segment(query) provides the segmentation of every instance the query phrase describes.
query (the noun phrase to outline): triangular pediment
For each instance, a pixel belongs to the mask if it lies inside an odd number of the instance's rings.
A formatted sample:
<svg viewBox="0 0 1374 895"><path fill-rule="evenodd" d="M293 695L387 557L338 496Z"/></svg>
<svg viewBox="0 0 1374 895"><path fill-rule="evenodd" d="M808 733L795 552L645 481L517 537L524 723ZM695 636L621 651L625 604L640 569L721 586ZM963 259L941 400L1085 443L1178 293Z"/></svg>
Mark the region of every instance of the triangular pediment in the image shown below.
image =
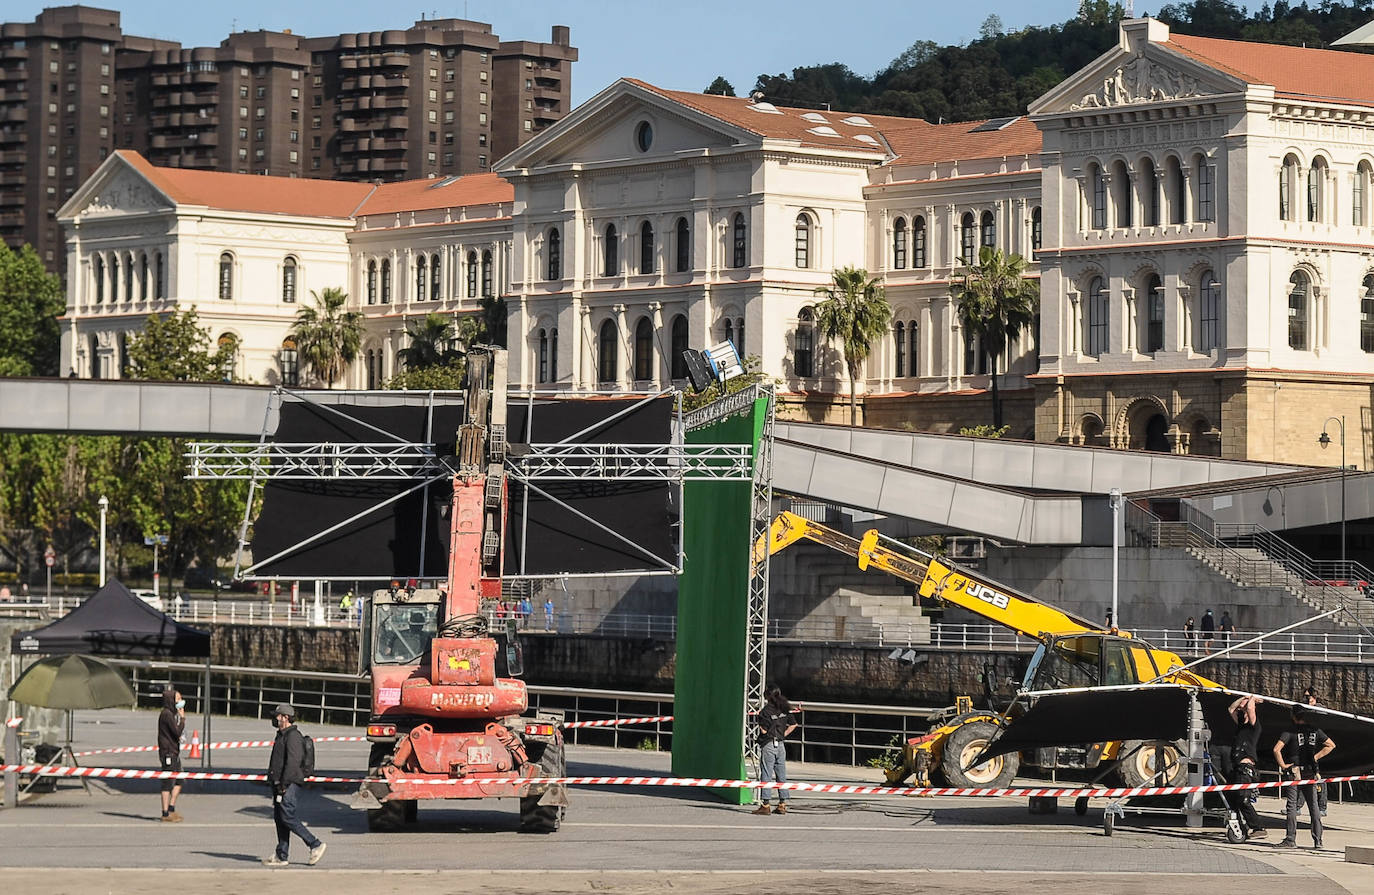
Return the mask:
<svg viewBox="0 0 1374 895"><path fill-rule="evenodd" d="M62 218L127 215L170 209L175 206L174 201L150 182L145 176L118 154L108 159L63 206L58 216Z"/></svg>

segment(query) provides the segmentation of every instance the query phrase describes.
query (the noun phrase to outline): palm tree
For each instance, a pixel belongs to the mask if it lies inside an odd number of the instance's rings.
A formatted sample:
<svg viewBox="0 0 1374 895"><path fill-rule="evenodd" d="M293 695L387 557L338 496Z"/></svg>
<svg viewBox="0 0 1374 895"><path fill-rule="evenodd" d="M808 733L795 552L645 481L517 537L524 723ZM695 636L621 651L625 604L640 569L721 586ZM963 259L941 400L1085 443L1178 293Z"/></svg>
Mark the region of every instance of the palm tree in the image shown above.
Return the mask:
<svg viewBox="0 0 1374 895"><path fill-rule="evenodd" d="M957 274L951 288L962 324L970 336L978 336L982 352L988 356L990 363L994 429L1002 427L1002 412L997 379L997 361L1006 352L1009 341L1016 338L1022 330L1033 325L1038 310L1039 292L1037 281L1025 278L1026 259L1015 253L1008 255L993 247L983 245L980 249L977 264L966 267Z"/></svg>
<svg viewBox="0 0 1374 895"><path fill-rule="evenodd" d="M862 365L869 355L873 341L887 333L892 311L886 299L884 287L864 269L847 266L833 272L831 285L815 289L817 294L827 296L815 307L818 330L827 342L840 341L849 378L850 402L850 426L857 426L857 382Z"/></svg>
<svg viewBox="0 0 1374 895"><path fill-rule="evenodd" d="M451 364L462 357L462 353L454 348L456 333L451 319L438 313L430 313L421 321L409 321L406 326L410 344L398 352L398 358L407 370L416 370Z"/></svg>
<svg viewBox="0 0 1374 895"><path fill-rule="evenodd" d="M342 377L348 367L360 352L364 317L360 312L344 310L349 297L341 288L331 287L319 293L311 291L317 307L303 307L298 311L291 332L301 357L317 376L325 381L327 388L332 388L333 382Z"/></svg>

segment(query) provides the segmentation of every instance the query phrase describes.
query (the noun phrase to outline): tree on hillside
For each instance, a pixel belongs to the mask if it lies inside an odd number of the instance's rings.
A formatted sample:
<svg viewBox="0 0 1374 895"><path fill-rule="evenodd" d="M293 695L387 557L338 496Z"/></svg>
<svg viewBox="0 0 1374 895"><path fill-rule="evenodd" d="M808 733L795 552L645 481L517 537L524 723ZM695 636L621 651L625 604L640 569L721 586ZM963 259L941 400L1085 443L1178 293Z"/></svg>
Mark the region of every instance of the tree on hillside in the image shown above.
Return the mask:
<svg viewBox="0 0 1374 895"><path fill-rule="evenodd" d="M887 333L892 311L886 299L884 287L864 269L847 266L832 272L832 283L826 287L817 287L816 294L826 296L815 308L818 331L827 342L839 342L849 377L850 405L850 426L857 426L857 382L864 363L870 353L873 341Z"/></svg>
<svg viewBox="0 0 1374 895"><path fill-rule="evenodd" d="M192 308L183 313L155 314L146 318L142 332L131 336L128 343L125 378L156 381L196 381L203 382L224 381L231 378L238 342L232 337L212 347L211 333L200 326L196 310Z"/></svg>
<svg viewBox="0 0 1374 895"><path fill-rule="evenodd" d="M13 249L0 245L0 376L58 375L59 336L57 320L65 306L61 283L56 275L47 273L32 246Z"/></svg>
<svg viewBox="0 0 1374 895"><path fill-rule="evenodd" d="M346 310L348 295L341 288L331 287L319 292L311 291L317 307L302 307L298 311L290 333L297 345L300 356L319 379L329 388L346 373L347 369L360 353L363 327L363 314Z"/></svg>
<svg viewBox="0 0 1374 895"><path fill-rule="evenodd" d="M736 96L735 90L730 82L722 76L717 76L703 92L706 94L712 94L732 97Z"/></svg>
<svg viewBox="0 0 1374 895"><path fill-rule="evenodd" d="M1018 254L1005 255L1001 250L983 245L976 264L966 266L957 273L951 289L962 324L968 336L978 338L981 351L989 358L994 429L1002 426L1002 408L998 388L997 361L1005 354L1009 341L1016 338L1022 330L1033 325L1038 306L1038 283L1025 277L1026 260Z"/></svg>

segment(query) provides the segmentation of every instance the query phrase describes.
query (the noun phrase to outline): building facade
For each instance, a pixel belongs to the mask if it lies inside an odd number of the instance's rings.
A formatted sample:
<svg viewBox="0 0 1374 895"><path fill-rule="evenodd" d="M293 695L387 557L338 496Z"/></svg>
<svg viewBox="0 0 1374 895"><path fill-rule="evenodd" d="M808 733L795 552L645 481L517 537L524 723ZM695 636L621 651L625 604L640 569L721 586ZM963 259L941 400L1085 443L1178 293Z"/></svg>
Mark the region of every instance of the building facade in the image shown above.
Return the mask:
<svg viewBox="0 0 1374 895"><path fill-rule="evenodd" d="M571 64L578 58L566 26L553 26L550 42L502 41L486 24L457 19L422 19L408 29L317 37L267 31L235 32L217 47L195 48L122 34L119 12L70 5L46 9L31 23L0 24L0 237L12 247L31 242L52 269L60 269L65 258L55 212L115 149L133 149L160 166L294 177L389 181L484 172L496 158L553 124L569 111Z"/></svg>
<svg viewBox="0 0 1374 895"><path fill-rule="evenodd" d="M1027 117L955 124L774 107L767 102L671 91L630 79L617 82L495 164L498 176L385 184L339 223L349 292L368 320L367 355L349 374L350 386L377 385L394 375L406 320L430 311L473 313L485 295L506 299L512 381L541 389L654 389L684 378L680 351L728 339L780 385L785 413L844 422L850 386L841 354L817 332L815 307L834 269L853 264L882 279L895 316L854 383L867 424L944 431L991 421L988 360L960 323L950 284L984 244L1025 256L1041 291L1039 319L1013 342L996 371L1013 437L1325 465L1337 462L1316 436L1344 424L1348 463L1367 465L1374 372L1374 57L1181 36L1149 19L1123 23L1119 45L1036 102ZM96 222L75 202L62 215L73 229L73 262L86 266ZM266 359L282 345L280 327L253 350ZM72 337L72 366L81 376L82 337ZM261 362L247 375L272 381Z"/></svg>

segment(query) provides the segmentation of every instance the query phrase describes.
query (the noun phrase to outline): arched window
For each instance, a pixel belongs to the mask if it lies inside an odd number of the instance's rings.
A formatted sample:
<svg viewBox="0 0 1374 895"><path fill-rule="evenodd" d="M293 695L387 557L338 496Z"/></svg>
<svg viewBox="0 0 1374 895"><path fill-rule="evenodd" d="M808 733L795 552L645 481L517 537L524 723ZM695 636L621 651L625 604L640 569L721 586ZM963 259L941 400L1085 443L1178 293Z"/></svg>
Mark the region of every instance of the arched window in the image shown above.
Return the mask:
<svg viewBox="0 0 1374 895"><path fill-rule="evenodd" d="M1311 280L1304 270L1297 270L1290 276L1290 290L1288 298L1288 346L1296 350L1309 350L1308 322L1310 314Z"/></svg>
<svg viewBox="0 0 1374 895"><path fill-rule="evenodd" d="M295 387L299 385L299 362L297 344L293 339L287 338L282 342L279 358L282 385L286 387Z"/></svg>
<svg viewBox="0 0 1374 895"><path fill-rule="evenodd" d="M118 370L121 378L127 378L130 371L130 366L128 350L128 342L129 334L126 330L118 334L117 346L119 354Z"/></svg>
<svg viewBox="0 0 1374 895"><path fill-rule="evenodd" d="M134 299L134 287L135 267L133 254L129 253L125 258L125 301L132 303Z"/></svg>
<svg viewBox="0 0 1374 895"><path fill-rule="evenodd" d="M908 356L908 375L912 377L920 376L919 356L919 324L913 320L908 327L908 343L909 347Z"/></svg>
<svg viewBox="0 0 1374 895"><path fill-rule="evenodd" d="M282 302L287 303L295 303L297 293L297 263L295 257L287 256L284 260L282 270Z"/></svg>
<svg viewBox="0 0 1374 895"><path fill-rule="evenodd" d="M691 268L691 245L689 224L685 217L679 217L675 226L676 272L688 272Z"/></svg>
<svg viewBox="0 0 1374 895"><path fill-rule="evenodd" d="M470 251L467 256L466 270L467 290L467 297L472 298L477 297L478 279L478 257L475 251Z"/></svg>
<svg viewBox="0 0 1374 895"><path fill-rule="evenodd" d="M733 319L728 317L724 319L723 330L723 340L735 345L734 323Z"/></svg>
<svg viewBox="0 0 1374 895"><path fill-rule="evenodd" d="M671 326L671 336L670 340L671 352L670 370L672 379L679 380L687 377L686 361L683 355L688 348L689 330L686 315L679 314L674 317Z"/></svg>
<svg viewBox="0 0 1374 895"><path fill-rule="evenodd" d="M1152 158L1146 157L1139 161L1139 179L1141 198L1141 225L1147 227L1154 227L1160 225L1160 203L1157 170Z"/></svg>
<svg viewBox="0 0 1374 895"><path fill-rule="evenodd" d="M1165 163L1165 189L1168 197L1169 215L1169 222L1173 224L1181 224L1185 222L1186 204L1186 180L1179 158L1174 155L1169 155Z"/></svg>
<svg viewBox="0 0 1374 895"><path fill-rule="evenodd" d="M482 297L491 297L494 295L493 286L493 256L491 250L486 250L482 252L481 261L481 281Z"/></svg>
<svg viewBox="0 0 1374 895"><path fill-rule="evenodd" d="M1106 215L1107 207L1107 187L1105 174L1099 165L1095 163L1090 165L1088 175L1089 179L1090 203L1091 214L1090 219L1092 229L1105 229L1107 221Z"/></svg>
<svg viewBox="0 0 1374 895"><path fill-rule="evenodd" d="M815 334L814 330L815 320L813 308L807 307L802 309L799 313L794 345L794 374L800 378L810 378L815 375L814 364L814 342Z"/></svg>
<svg viewBox="0 0 1374 895"><path fill-rule="evenodd" d="M1360 304L1360 340L1361 350L1366 353L1374 353L1374 274L1367 274L1363 277Z"/></svg>
<svg viewBox="0 0 1374 895"><path fill-rule="evenodd" d="M1145 353L1156 353L1164 348L1165 307L1162 281L1158 275L1153 274L1148 277L1145 285L1146 299L1146 313L1147 319Z"/></svg>
<svg viewBox="0 0 1374 895"><path fill-rule="evenodd" d="M618 239L617 230L614 224L609 224L605 227L603 242L603 276L610 277L618 275L619 268L618 257Z"/></svg>
<svg viewBox="0 0 1374 895"><path fill-rule="evenodd" d="M1361 161L1358 165L1352 183L1352 225L1365 227L1369 195L1371 167L1367 161Z"/></svg>
<svg viewBox="0 0 1374 895"><path fill-rule="evenodd" d="M165 297L164 264L164 257L160 251L155 254L155 280L154 299L161 299Z"/></svg>
<svg viewBox="0 0 1374 895"><path fill-rule="evenodd" d="M736 338L734 343L738 355L743 359L745 355L745 318L741 316L736 321Z"/></svg>
<svg viewBox="0 0 1374 895"><path fill-rule="evenodd" d="M149 278L149 263L147 254L144 252L140 254L140 272L139 276L140 284L140 300L145 302L148 300L150 287Z"/></svg>
<svg viewBox="0 0 1374 895"><path fill-rule="evenodd" d="M616 324L613 320L606 319L600 327L598 343L598 381L603 384L611 384L616 382L618 367L618 336Z"/></svg>
<svg viewBox="0 0 1374 895"><path fill-rule="evenodd" d="M367 304L372 305L376 303L377 299L377 264L375 260L370 260L368 264L367 271L366 296Z"/></svg>
<svg viewBox="0 0 1374 895"><path fill-rule="evenodd" d="M1043 241L1043 218L1041 206L1036 206L1032 209L1031 216L1031 245L1032 251L1037 251L1041 249Z"/></svg>
<svg viewBox="0 0 1374 895"><path fill-rule="evenodd" d="M415 282L416 288L415 293L417 301L424 301L427 297L427 286L428 264L427 256L421 255L416 259L415 268Z"/></svg>
<svg viewBox="0 0 1374 895"><path fill-rule="evenodd" d="M653 335L652 325L648 317L641 317L636 325L634 347L634 379L638 381L647 381L654 378Z"/></svg>
<svg viewBox="0 0 1374 895"><path fill-rule="evenodd" d="M98 379L105 378L106 373L99 350L99 343L98 336L93 332L89 337L89 368L91 378Z"/></svg>
<svg viewBox="0 0 1374 895"><path fill-rule="evenodd" d="M655 257L654 230L650 221L643 221L640 228L640 248L639 271L640 275L656 273Z"/></svg>
<svg viewBox="0 0 1374 895"><path fill-rule="evenodd" d="M993 212L989 210L982 213L980 223L980 246L994 247L996 243L996 233L995 218Z"/></svg>
<svg viewBox="0 0 1374 895"><path fill-rule="evenodd" d="M1291 221L1296 219L1294 213L1295 198L1294 193L1297 185L1298 161L1296 156L1289 154L1284 160L1279 172L1279 220Z"/></svg>
<svg viewBox="0 0 1374 895"><path fill-rule="evenodd" d="M748 266L748 248L745 218L742 213L735 213L733 220L733 239L732 268L742 268Z"/></svg>
<svg viewBox="0 0 1374 895"><path fill-rule="evenodd" d="M1113 163L1110 187L1112 203L1115 211L1114 220L1116 228L1126 228L1132 226L1133 218L1132 185L1130 174L1124 161L1118 160Z"/></svg>
<svg viewBox="0 0 1374 895"><path fill-rule="evenodd" d="M93 272L95 291L95 303L101 303L104 301L106 268L102 256L97 254L93 256Z"/></svg>
<svg viewBox="0 0 1374 895"><path fill-rule="evenodd" d="M977 263L976 239L976 223L975 216L971 213L965 213L962 217L960 231L960 254L959 263L965 265L972 265Z"/></svg>
<svg viewBox="0 0 1374 895"><path fill-rule="evenodd" d="M969 330L964 330L964 375L986 375L988 369L987 362L987 353L983 348L982 338Z"/></svg>
<svg viewBox="0 0 1374 895"><path fill-rule="evenodd" d="M385 259L381 262L380 271L380 300L381 304L388 304L391 302L392 288L392 267L389 259Z"/></svg>
<svg viewBox="0 0 1374 895"><path fill-rule="evenodd" d="M217 341L217 348L228 352L230 360L223 371L223 381L232 382L237 364L237 351L239 343L238 337L227 332L221 334Z"/></svg>
<svg viewBox="0 0 1374 895"><path fill-rule="evenodd" d="M549 369L549 380L552 384L558 382L558 330L556 327L551 329L550 334Z"/></svg>
<svg viewBox="0 0 1374 895"><path fill-rule="evenodd" d="M1323 206L1324 183L1326 175L1326 164L1324 158L1318 157L1313 160L1308 172L1306 191L1306 220L1310 222L1319 222L1323 220L1326 214Z"/></svg>
<svg viewBox="0 0 1374 895"><path fill-rule="evenodd" d="M1199 284L1199 336L1197 350L1203 353L1208 353L1221 345L1222 327L1222 305L1221 286L1212 270L1207 270L1202 274Z"/></svg>
<svg viewBox="0 0 1374 895"><path fill-rule="evenodd" d="M924 217L918 215L913 222L913 267L919 269L927 267L928 263L926 222Z"/></svg>
<svg viewBox="0 0 1374 895"><path fill-rule="evenodd" d="M1216 167L1203 155L1199 153L1194 157L1197 180L1196 202L1197 210L1197 220L1205 222L1214 221L1216 216Z"/></svg>
<svg viewBox="0 0 1374 895"><path fill-rule="evenodd" d="M226 252L220 256L219 265L218 295L221 300L233 300L233 258L231 254Z"/></svg>
<svg viewBox="0 0 1374 895"><path fill-rule="evenodd" d="M1096 277L1090 283L1087 308L1085 352L1088 356L1097 357L1109 350L1108 334L1109 328L1109 314L1108 293L1105 282L1101 277Z"/></svg>
<svg viewBox="0 0 1374 895"><path fill-rule="evenodd" d="M559 229L555 227L549 231L547 242L547 270L546 279L550 281L557 281L562 279L561 262L561 234Z"/></svg>
<svg viewBox="0 0 1374 895"><path fill-rule="evenodd" d="M430 258L430 297L432 301L439 301L441 296L441 263L439 253L433 253Z"/></svg>
<svg viewBox="0 0 1374 895"><path fill-rule="evenodd" d="M894 343L895 377L900 378L906 375L905 363L906 357L906 334L904 322L896 322L893 329Z"/></svg>
<svg viewBox="0 0 1374 895"><path fill-rule="evenodd" d="M545 329L541 328L537 332L538 352L537 382L542 383L548 383L548 359L549 343L548 334Z"/></svg>
<svg viewBox="0 0 1374 895"><path fill-rule="evenodd" d="M897 217L893 225L893 245L892 249L893 255L893 268L899 270L905 269L907 260L907 227L905 218Z"/></svg>
<svg viewBox="0 0 1374 895"><path fill-rule="evenodd" d="M810 239L812 222L808 214L804 212L797 216L795 223L795 266L800 269L806 269L811 266Z"/></svg>
<svg viewBox="0 0 1374 895"><path fill-rule="evenodd" d="M377 352L371 349L367 349L364 354L366 375L365 384L366 389L372 390L378 388Z"/></svg>
<svg viewBox="0 0 1374 895"><path fill-rule="evenodd" d="M120 273L120 256L116 253L111 255L110 260L110 299L112 303L117 303L119 299Z"/></svg>

